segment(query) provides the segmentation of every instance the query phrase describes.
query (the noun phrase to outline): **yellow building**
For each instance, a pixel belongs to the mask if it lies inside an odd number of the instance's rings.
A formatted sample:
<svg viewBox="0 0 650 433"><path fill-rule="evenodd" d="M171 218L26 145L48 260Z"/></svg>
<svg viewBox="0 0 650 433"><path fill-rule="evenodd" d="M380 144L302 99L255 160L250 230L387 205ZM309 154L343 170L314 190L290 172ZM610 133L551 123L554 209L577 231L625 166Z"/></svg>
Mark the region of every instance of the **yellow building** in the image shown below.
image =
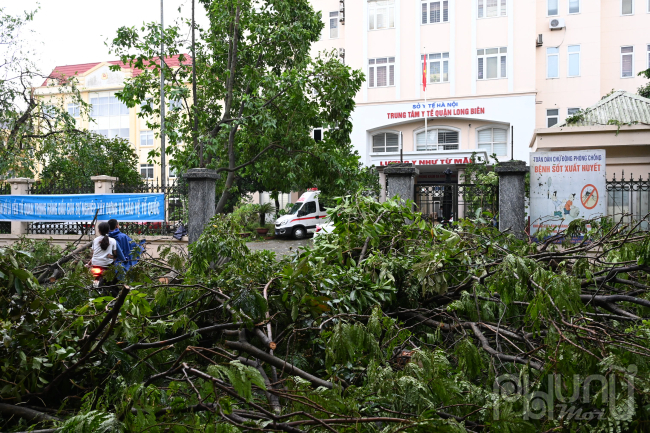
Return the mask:
<svg viewBox="0 0 650 433"><path fill-rule="evenodd" d="M161 167L158 159L155 164L148 163L148 155L151 150L160 150L160 142L159 131L153 131L148 128L146 119L138 117L139 107L129 108L117 99L115 93L123 89L125 80L139 75L142 71L128 66L119 61L100 62L61 66L56 67L40 87L34 89L36 95L45 100L55 100L61 104L61 97L65 108L76 119L78 128L91 130L111 138L115 136L129 140L138 156L140 174L147 179L161 179ZM93 121L80 115L80 107L72 101L69 95L63 94L59 85L60 78L75 77L83 101L91 105L90 116ZM177 56L165 59L166 67L173 68L179 66L179 60ZM176 173L169 171L169 164L165 177L172 180L176 177ZM121 65L120 71L110 71L112 65Z"/></svg>

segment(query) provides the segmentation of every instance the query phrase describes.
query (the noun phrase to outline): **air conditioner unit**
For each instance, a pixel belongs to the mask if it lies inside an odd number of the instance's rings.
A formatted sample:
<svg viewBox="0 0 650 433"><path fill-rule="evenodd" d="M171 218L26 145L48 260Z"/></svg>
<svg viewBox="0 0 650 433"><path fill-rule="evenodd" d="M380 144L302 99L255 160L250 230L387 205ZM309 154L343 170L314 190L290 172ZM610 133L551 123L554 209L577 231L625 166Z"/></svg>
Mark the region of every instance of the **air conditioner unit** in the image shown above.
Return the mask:
<svg viewBox="0 0 650 433"><path fill-rule="evenodd" d="M344 58L345 58L345 48L340 48L339 47L338 52L339 57Z"/></svg>
<svg viewBox="0 0 650 433"><path fill-rule="evenodd" d="M552 30L557 30L565 28L565 20L562 18L554 18L550 20L549 27Z"/></svg>
<svg viewBox="0 0 650 433"><path fill-rule="evenodd" d="M543 46L543 35L541 34L539 34L536 42L536 46L539 47Z"/></svg>

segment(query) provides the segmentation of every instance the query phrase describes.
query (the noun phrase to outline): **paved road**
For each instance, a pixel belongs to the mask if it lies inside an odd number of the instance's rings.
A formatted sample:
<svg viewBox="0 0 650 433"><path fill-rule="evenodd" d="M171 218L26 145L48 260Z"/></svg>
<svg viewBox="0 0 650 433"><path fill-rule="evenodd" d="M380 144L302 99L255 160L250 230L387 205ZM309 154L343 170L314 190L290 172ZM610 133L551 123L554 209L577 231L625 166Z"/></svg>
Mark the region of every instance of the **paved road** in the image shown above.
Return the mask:
<svg viewBox="0 0 650 433"><path fill-rule="evenodd" d="M301 240L285 239L277 239L257 242L248 242L246 244L251 251L263 250L267 250L275 252L277 257L279 258L284 255L291 254L296 251L300 247L310 245L312 241L311 238Z"/></svg>

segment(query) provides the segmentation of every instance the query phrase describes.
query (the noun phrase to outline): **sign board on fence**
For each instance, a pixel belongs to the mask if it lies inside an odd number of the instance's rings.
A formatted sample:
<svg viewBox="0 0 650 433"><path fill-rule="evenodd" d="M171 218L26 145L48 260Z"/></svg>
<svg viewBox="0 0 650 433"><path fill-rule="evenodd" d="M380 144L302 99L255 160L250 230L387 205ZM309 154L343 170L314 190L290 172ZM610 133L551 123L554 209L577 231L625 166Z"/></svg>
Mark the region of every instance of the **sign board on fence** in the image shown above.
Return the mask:
<svg viewBox="0 0 650 433"><path fill-rule="evenodd" d="M588 219L606 215L606 176L605 165L606 155L605 150L585 150L577 151L536 152L530 154L530 177L531 235L544 228L553 227L553 233L567 228L569 223L577 218Z"/></svg>
<svg viewBox="0 0 650 433"><path fill-rule="evenodd" d="M125 222L143 222L164 221L165 198L163 194L111 194L107 195L82 194L78 195L28 195L0 196L0 221L54 221L58 222L77 221L92 221L96 212L98 221L106 221L112 218Z"/></svg>

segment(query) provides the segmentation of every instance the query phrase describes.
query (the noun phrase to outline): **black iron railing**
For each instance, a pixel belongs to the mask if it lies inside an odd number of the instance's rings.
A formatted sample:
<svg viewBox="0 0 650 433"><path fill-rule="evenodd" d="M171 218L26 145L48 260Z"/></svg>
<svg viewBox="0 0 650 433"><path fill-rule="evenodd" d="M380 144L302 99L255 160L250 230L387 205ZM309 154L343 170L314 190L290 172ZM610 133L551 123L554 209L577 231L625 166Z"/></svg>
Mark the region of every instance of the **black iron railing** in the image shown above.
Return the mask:
<svg viewBox="0 0 650 433"><path fill-rule="evenodd" d="M95 229L91 221L86 222L35 222L30 224L27 228L27 234L59 235L79 235L84 234L95 235Z"/></svg>
<svg viewBox="0 0 650 433"><path fill-rule="evenodd" d="M165 222L153 222L149 223L141 222L136 222L120 223L120 230L132 236L159 235L172 235L182 223L187 221L187 199L189 188L187 182L182 178L172 178L167 181L164 187L158 179L146 180L141 184L136 186L119 184L114 185L113 190L114 193L164 193L166 201L165 212Z"/></svg>
<svg viewBox="0 0 650 433"><path fill-rule="evenodd" d="M0 221L0 234L10 234L11 232L11 222L7 221Z"/></svg>
<svg viewBox="0 0 650 433"><path fill-rule="evenodd" d="M55 184L44 184L37 181L29 186L29 194L51 195L52 194L94 194L94 183L91 181L87 183L61 185Z"/></svg>
<svg viewBox="0 0 650 433"><path fill-rule="evenodd" d="M0 195L10 195L11 193L11 185L8 183L4 182L0 182Z"/></svg>
<svg viewBox="0 0 650 433"><path fill-rule="evenodd" d="M618 181L615 175L606 183L607 193L607 215L613 218L617 222L621 221L625 223L629 223L633 221L643 221L642 225L644 229L648 229L648 215L650 212L650 173L647 180L643 180L641 176L635 181L631 175L629 180L624 180L624 173Z"/></svg>

